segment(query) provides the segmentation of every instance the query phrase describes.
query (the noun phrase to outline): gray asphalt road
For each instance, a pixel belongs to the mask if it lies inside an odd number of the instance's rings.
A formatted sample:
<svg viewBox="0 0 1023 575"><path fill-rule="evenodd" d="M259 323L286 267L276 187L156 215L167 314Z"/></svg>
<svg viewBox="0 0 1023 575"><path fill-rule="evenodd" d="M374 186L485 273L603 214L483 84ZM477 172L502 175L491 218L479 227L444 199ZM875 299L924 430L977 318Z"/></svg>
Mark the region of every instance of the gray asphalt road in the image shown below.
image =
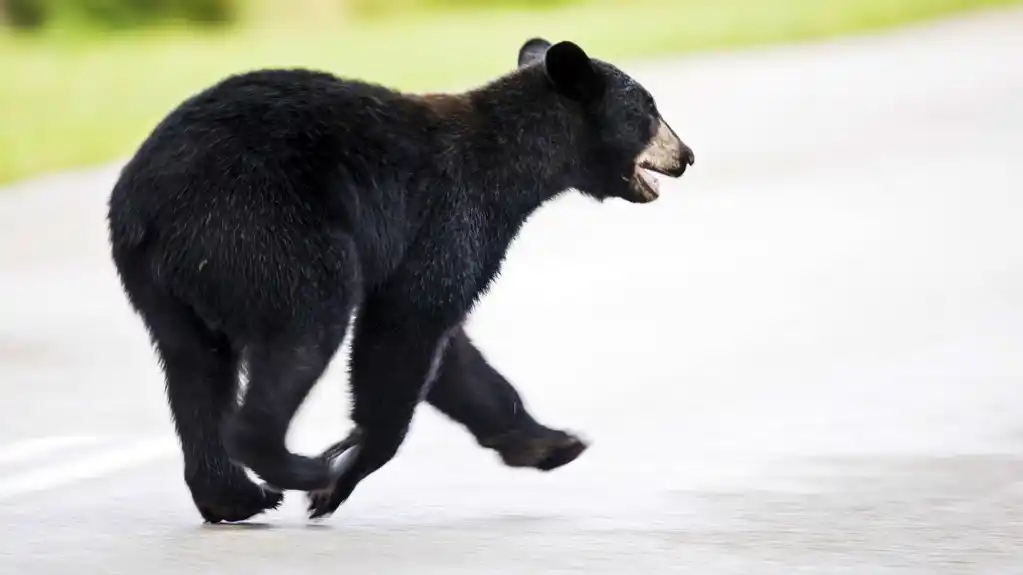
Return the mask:
<svg viewBox="0 0 1023 575"><path fill-rule="evenodd" d="M1017 170L1023 135L1023 11L996 13L882 36L632 67L660 99L665 114L697 152L696 168L653 205L597 204L571 196L537 214L516 243L499 284L475 315L472 331L492 360L521 386L535 412L550 423L582 430L595 444L579 462L549 475L508 469L436 413L423 408L400 457L364 484L340 513L320 524L306 522L300 496L250 526L202 527L185 490L157 369L140 325L127 309L106 255L103 211L114 168L30 182L0 196L0 574L405 573L1023 573L1023 179ZM302 413L291 442L299 451L316 451L346 431L343 362L337 362Z"/></svg>

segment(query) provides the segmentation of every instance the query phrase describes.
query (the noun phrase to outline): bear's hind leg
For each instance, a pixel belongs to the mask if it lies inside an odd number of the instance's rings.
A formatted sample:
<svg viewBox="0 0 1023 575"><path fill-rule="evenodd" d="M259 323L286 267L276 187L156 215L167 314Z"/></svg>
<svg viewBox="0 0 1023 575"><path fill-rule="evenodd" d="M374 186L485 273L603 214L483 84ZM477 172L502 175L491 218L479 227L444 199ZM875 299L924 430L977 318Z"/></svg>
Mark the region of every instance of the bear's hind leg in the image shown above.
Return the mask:
<svg viewBox="0 0 1023 575"><path fill-rule="evenodd" d="M286 329L266 341L249 345L247 350L249 383L242 405L225 425L223 435L228 452L234 460L249 468L275 489L309 491L329 488L339 475L325 461L292 453L285 445L286 434L296 412L330 363L345 335L351 308L345 301L333 305L309 310L302 316L311 319Z"/></svg>
<svg viewBox="0 0 1023 575"><path fill-rule="evenodd" d="M243 521L280 505L283 495L257 485L246 475L245 470L232 462L224 448L220 435L221 423L235 406L238 381L238 363L236 354L226 337L209 331L184 305L156 295L136 292L136 300L140 303L166 378L166 393L184 458L185 480L197 509L207 523Z"/></svg>
<svg viewBox="0 0 1023 575"><path fill-rule="evenodd" d="M445 351L437 380L430 389L426 399L433 407L469 431L480 445L497 452L505 464L511 467L529 467L545 471L556 469L573 461L587 449L587 442L572 434L542 425L528 412L519 394L512 384L489 363L460 326L453 334Z"/></svg>

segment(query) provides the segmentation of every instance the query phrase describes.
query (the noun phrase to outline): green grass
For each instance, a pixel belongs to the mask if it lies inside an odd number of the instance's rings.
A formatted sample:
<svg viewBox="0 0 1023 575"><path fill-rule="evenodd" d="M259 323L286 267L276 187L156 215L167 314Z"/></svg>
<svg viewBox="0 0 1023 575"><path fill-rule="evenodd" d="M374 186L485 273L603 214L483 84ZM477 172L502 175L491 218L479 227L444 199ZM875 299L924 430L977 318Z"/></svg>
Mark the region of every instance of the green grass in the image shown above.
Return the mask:
<svg viewBox="0 0 1023 575"><path fill-rule="evenodd" d="M962 9L1017 3L1013 0L599 0L593 3L552 10L431 13L300 29L260 30L250 26L219 33L175 29L149 30L104 37L55 35L27 36L0 34L0 183L51 171L110 161L131 154L157 121L182 99L229 73L265 66L302 66L329 70L348 76L369 79L403 89L436 89L477 84L512 69L519 43L533 35L576 40L593 55L611 60L806 39L863 31L949 14Z"/></svg>

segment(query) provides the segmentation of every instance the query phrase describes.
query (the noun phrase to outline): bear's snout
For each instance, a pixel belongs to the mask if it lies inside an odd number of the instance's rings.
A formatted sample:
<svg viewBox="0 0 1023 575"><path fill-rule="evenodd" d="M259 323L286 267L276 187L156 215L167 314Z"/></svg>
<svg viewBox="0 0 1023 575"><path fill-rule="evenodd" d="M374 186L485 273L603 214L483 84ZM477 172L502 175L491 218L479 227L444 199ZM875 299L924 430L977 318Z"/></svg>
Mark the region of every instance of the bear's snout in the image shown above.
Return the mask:
<svg viewBox="0 0 1023 575"><path fill-rule="evenodd" d="M679 177L684 173L687 166L693 165L695 158L693 150L683 142L663 118L659 118L657 130L654 136L637 159L637 166L673 178Z"/></svg>

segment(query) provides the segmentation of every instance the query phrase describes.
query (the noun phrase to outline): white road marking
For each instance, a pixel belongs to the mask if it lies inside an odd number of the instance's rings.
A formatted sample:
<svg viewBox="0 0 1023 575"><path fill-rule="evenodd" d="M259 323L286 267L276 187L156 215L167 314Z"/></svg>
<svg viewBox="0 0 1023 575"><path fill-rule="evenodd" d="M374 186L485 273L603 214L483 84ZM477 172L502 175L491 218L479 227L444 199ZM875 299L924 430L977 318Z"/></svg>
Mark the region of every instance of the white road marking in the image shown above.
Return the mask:
<svg viewBox="0 0 1023 575"><path fill-rule="evenodd" d="M123 448L108 449L97 454L68 459L61 457L61 463L42 467L36 467L29 471L0 479L0 500L29 493L53 489L77 482L104 476L126 469L139 466L171 456L179 450L175 437L161 437L138 441Z"/></svg>
<svg viewBox="0 0 1023 575"><path fill-rule="evenodd" d="M58 436L54 437L35 438L6 445L0 447L0 464L8 464L17 463L39 457L51 452L63 449L95 444L99 442L101 438L89 436Z"/></svg>

